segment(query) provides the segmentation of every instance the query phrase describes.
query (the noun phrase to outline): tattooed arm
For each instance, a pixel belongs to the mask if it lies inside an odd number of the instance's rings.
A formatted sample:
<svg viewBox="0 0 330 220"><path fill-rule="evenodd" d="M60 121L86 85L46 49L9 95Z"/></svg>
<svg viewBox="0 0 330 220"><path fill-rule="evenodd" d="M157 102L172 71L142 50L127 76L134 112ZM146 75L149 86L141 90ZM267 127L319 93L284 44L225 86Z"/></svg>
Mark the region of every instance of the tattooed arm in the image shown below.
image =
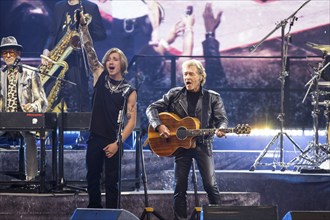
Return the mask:
<svg viewBox="0 0 330 220"><path fill-rule="evenodd" d="M136 91L134 91L129 95L127 103L126 115L127 119L127 123L123 130L122 134L122 138L124 142L127 139L134 129L136 125L137 105L136 107L137 95Z"/></svg>
<svg viewBox="0 0 330 220"><path fill-rule="evenodd" d="M93 45L93 42L88 29L88 25L86 22L82 12L81 13L80 25L82 32L82 34L84 49L87 55L87 58L90 69L93 74L93 78L94 78L93 82L93 86L95 85L99 77L104 70L104 69L103 65L99 62L96 52Z"/></svg>

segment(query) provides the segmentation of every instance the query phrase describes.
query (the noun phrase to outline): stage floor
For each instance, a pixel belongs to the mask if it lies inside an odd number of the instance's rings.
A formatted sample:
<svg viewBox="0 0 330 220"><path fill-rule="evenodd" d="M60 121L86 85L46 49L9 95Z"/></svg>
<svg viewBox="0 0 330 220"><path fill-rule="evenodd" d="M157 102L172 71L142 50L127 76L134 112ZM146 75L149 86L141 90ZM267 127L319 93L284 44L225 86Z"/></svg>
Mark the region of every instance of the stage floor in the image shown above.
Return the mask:
<svg viewBox="0 0 330 220"><path fill-rule="evenodd" d="M4 220L25 219L43 220L47 219L52 220L69 220L76 208L86 208L88 201L88 197L86 193L79 192L81 193L47 193L43 194L33 193L0 193L0 202L1 204L0 219ZM168 191L164 190L158 191L154 190L148 192L148 201L149 207L153 207L155 211L161 215L165 219L173 219L172 212L173 214L172 203L172 197L173 191ZM221 196L223 204L229 206L259 206L260 197L258 193L230 192L232 193L221 193ZM145 206L145 202L144 191L138 192L123 192L121 196L121 208L126 210L138 217L142 216ZM188 213L192 213L195 204L193 192L189 191L188 194ZM202 204L206 204L206 194L203 192L198 192L198 197L201 203ZM154 215L151 219L157 219Z"/></svg>
<svg viewBox="0 0 330 220"><path fill-rule="evenodd" d="M283 172L277 171L273 172L269 171L228 171L216 171L218 183L221 191L222 206L276 206L278 211L278 219L282 219L285 214L289 211L330 211L330 174L304 174L288 171ZM74 190L68 187L64 187L61 191L56 191L44 193L39 193L21 188L6 187L2 186L0 197L1 208L0 215L0 219L17 219L22 217L25 219L69 219L76 208L85 208L89 198L85 192ZM172 196L173 190L166 190L148 190L148 199L149 205L167 219L172 219ZM142 184L138 190L132 191L123 191L121 198L121 208L131 212L139 218L144 209L145 203L144 188ZM161 175L156 179L149 179L147 186L157 184L158 181L167 181L171 182L174 179L168 171L167 176ZM203 191L200 178L198 178L198 185L200 205L207 205L207 196ZM189 191L188 195L189 213L194 209L194 199L193 192ZM85 188L84 182L80 182L72 185L78 187Z"/></svg>
<svg viewBox="0 0 330 220"><path fill-rule="evenodd" d="M222 195L222 205L227 206L239 205L246 206L277 206L279 220L289 211L330 211L330 173L319 173L315 172L303 173L289 169L281 172L277 166L274 172L271 166L257 166L254 171L248 171L271 138L266 138L261 141L256 137L255 145L259 145L258 149L242 149L248 137L240 137L233 140L229 137L221 141L232 140L231 144L238 149L213 150L214 155L217 181ZM58 190L56 183L59 178L58 172L53 175L52 150L46 150L46 179L47 183L45 193L34 189L26 189L25 184L12 174L19 169L18 149L1 149L0 154L0 219L69 219L76 208L83 208L87 207L88 197L84 191L69 191L65 188ZM172 219L173 167L173 157L157 157L148 150L144 150L144 164L146 169L149 204L168 219ZM131 212L139 218L145 207L144 187L141 178L141 159L135 150L125 150L122 166L123 188L121 208ZM86 188L85 150L65 150L63 157L64 176L65 184L82 189ZM201 178L197 170L198 191L201 205L207 204L207 199L202 186ZM290 145L285 145L291 147L291 149L284 151L285 161L289 161L300 152L294 151ZM189 181L189 213L194 209L194 198L192 194L193 186ZM270 149L262 160L266 162L274 161L274 150ZM324 164L329 172L330 163L328 159Z"/></svg>

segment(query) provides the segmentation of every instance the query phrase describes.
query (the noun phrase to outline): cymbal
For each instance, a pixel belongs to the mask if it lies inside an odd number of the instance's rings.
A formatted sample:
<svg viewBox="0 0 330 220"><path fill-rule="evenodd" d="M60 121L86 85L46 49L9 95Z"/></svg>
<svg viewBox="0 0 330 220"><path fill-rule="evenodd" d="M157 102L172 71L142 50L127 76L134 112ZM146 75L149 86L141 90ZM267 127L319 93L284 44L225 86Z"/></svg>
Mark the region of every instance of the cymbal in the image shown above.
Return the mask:
<svg viewBox="0 0 330 220"><path fill-rule="evenodd" d="M330 54L330 45L322 45L309 42L306 42L306 45L315 49L321 50L323 53Z"/></svg>

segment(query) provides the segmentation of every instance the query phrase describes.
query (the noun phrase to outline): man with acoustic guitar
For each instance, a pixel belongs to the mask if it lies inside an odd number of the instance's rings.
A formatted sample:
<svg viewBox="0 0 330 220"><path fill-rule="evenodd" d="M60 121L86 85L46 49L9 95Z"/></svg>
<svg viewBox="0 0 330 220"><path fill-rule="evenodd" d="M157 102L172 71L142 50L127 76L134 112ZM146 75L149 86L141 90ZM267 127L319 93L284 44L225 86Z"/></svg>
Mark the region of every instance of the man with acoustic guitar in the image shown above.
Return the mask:
<svg viewBox="0 0 330 220"><path fill-rule="evenodd" d="M165 143L164 148L173 144L178 145L173 155L175 158L175 178L174 201L174 219L187 219L187 206L186 201L188 182L188 177L192 163L194 157L196 161L203 181L203 186L208 195L209 204L220 204L220 195L216 180L213 155L212 152L213 134L222 138L225 134L222 129L227 127L228 123L227 116L222 99L219 93L211 90L207 90L202 87L206 80L206 75L204 67L200 61L192 59L185 61L182 65L183 80L185 85L184 87L178 87L170 89L162 98L149 105L146 111L147 116L150 124L149 128L154 129L160 138ZM191 120L186 127L190 126L199 120L201 129L206 129L213 130L213 133L205 133L192 139L191 144L187 147L180 147L180 141L173 140L173 138L186 139L187 132L180 132L179 128L177 132L172 128L176 126L171 124L169 120L162 120L164 112L171 115L176 119L183 118L187 119L191 118L196 120ZM198 124L195 128L199 128Z"/></svg>

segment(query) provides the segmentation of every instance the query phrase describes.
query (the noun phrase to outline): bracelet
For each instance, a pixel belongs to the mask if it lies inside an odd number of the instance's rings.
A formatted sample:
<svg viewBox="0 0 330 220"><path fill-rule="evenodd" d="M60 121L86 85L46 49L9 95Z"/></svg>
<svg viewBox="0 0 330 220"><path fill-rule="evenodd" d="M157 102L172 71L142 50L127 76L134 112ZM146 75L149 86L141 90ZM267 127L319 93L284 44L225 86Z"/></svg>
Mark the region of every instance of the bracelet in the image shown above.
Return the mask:
<svg viewBox="0 0 330 220"><path fill-rule="evenodd" d="M215 33L213 32L206 32L205 37L208 38L215 38Z"/></svg>
<svg viewBox="0 0 330 220"><path fill-rule="evenodd" d="M159 41L159 45L163 46L165 49L168 49L169 47L168 41L167 43L164 39L162 39Z"/></svg>

